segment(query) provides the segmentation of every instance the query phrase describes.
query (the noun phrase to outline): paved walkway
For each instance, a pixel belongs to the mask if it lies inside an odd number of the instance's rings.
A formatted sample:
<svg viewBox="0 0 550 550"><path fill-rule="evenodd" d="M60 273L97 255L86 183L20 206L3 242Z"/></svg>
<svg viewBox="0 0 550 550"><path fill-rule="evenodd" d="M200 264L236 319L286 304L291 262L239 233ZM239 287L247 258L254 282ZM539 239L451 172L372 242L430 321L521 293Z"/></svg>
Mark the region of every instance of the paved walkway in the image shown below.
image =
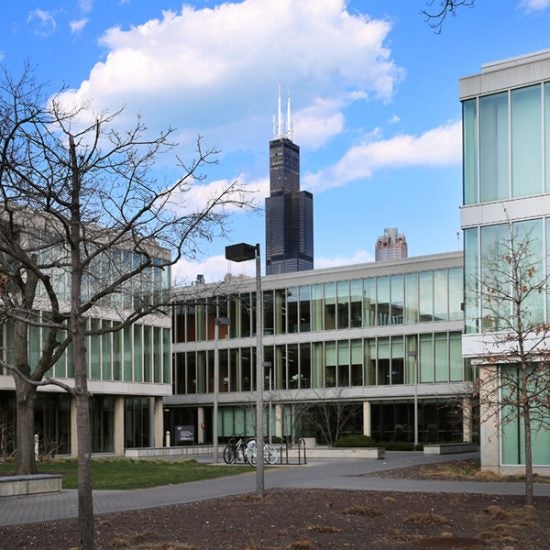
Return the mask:
<svg viewBox="0 0 550 550"><path fill-rule="evenodd" d="M462 492L492 494L524 494L524 485L520 482L484 482L393 479L367 475L377 472L414 465L478 457L477 452L457 455L425 456L421 453L409 453L387 452L385 460L367 459L315 459L306 465L276 467L265 472L265 488L319 488L386 491L421 492ZM255 492L256 474L252 469L247 474L203 481L145 489L122 491L94 491L94 509L97 514L170 505L251 492ZM77 516L77 490L64 490L59 493L20 497L6 497L0 499L0 526L73 517ZM535 484L535 495L550 496L550 484Z"/></svg>

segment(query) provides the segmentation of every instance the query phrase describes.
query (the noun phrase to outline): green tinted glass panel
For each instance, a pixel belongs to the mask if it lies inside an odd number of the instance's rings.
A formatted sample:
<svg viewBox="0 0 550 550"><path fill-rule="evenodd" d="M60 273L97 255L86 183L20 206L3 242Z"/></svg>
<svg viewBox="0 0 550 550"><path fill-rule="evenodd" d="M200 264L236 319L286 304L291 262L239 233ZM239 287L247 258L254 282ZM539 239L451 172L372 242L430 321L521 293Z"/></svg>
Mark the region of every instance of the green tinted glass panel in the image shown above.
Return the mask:
<svg viewBox="0 0 550 550"><path fill-rule="evenodd" d="M509 198L509 135L508 112L508 96L506 92L480 98L479 107L480 111L479 116L480 186L480 201L484 202Z"/></svg>
<svg viewBox="0 0 550 550"><path fill-rule="evenodd" d="M477 110L477 100L474 99L463 102L463 166L464 188L464 201L465 205L478 203L478 163L477 159L478 153Z"/></svg>
<svg viewBox="0 0 550 550"><path fill-rule="evenodd" d="M541 85L536 85L513 90L511 94L512 124L512 197L520 197L542 193L542 137L541 128L542 124L541 113Z"/></svg>

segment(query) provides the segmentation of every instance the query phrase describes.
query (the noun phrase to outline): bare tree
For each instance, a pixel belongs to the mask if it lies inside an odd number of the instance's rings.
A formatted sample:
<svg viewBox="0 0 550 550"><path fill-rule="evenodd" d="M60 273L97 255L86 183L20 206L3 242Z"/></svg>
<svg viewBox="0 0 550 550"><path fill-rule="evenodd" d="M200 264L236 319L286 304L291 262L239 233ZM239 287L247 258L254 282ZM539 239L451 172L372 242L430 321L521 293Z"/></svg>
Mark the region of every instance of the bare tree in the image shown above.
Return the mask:
<svg viewBox="0 0 550 550"><path fill-rule="evenodd" d="M449 15L456 16L457 10L461 7L468 7L472 8L475 4L475 0L427 0L427 5L431 7L421 11L429 25L437 34L441 33L444 22Z"/></svg>
<svg viewBox="0 0 550 550"><path fill-rule="evenodd" d="M343 398L343 388L333 388L320 391L316 391L318 398L313 401L306 401L295 404L293 410L293 427L294 431L300 424L303 429L311 428L321 437L324 443L332 447L340 437L350 421L361 414L361 406L356 403L351 403Z"/></svg>
<svg viewBox="0 0 550 550"><path fill-rule="evenodd" d="M521 424L525 466L525 498L528 505L533 505L533 439L538 431L550 428L550 350L548 346L550 326L543 321L544 308L543 303L547 296L549 275L545 276L540 254L535 253L536 249L542 250L542 242L529 233L520 233L515 225L509 223L508 236L496 244L482 260L481 277L476 281L477 293L481 298L482 311L481 316L483 345L484 350L478 385L480 403L480 420L483 426L493 424L500 432L510 422Z"/></svg>
<svg viewBox="0 0 550 550"><path fill-rule="evenodd" d="M2 277L2 311L5 322L14 326L13 357L1 363L14 374L19 414L20 402L28 402L24 425L18 427L18 446L18 455L28 453L27 441L32 437L32 413L36 387L53 383L70 392L75 400L77 415L79 524L82 548L94 548L93 508L90 475L91 446L86 344L87 338L122 330L149 316L166 314L169 268L183 257L192 258L198 254L202 242L224 234L228 208L247 205L245 192L236 182L221 188L198 207L185 206L186 193L205 179L201 169L215 161L215 150L203 150L199 138L193 161L187 164L175 156L180 175L174 181L166 182L156 178L154 169L160 155L174 152L176 144L171 141L173 129L151 138L140 118L130 131L122 132L116 128L118 114L92 114L85 108L65 109L57 98L45 102L27 69L19 81L3 74L0 99L0 176L1 190L0 273ZM47 376L48 372L70 347L74 374L74 386ZM33 329L42 329L46 344L34 365L28 355L28 336ZM106 307L115 321L106 326L90 321L100 316ZM65 288L57 279L64 276Z"/></svg>

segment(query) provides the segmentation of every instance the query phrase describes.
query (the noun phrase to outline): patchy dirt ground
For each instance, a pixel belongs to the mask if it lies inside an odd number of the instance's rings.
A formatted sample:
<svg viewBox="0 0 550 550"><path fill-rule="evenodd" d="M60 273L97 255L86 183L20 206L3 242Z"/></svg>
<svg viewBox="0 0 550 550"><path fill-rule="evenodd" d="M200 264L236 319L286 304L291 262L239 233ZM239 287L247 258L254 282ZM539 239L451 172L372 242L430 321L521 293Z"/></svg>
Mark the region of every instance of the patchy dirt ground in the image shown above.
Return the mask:
<svg viewBox="0 0 550 550"><path fill-rule="evenodd" d="M261 550L364 549L374 550L467 549L546 550L550 547L550 498L538 498L535 508L524 508L521 497L509 497L462 494L388 493L361 491L295 489L269 491L263 499L253 495L230 497L189 504L107 515L98 517L96 542L99 549L212 550L224 549ZM61 550L79 547L75 519L0 528L0 549L52 549ZM407 477L413 477L416 473L406 468Z"/></svg>

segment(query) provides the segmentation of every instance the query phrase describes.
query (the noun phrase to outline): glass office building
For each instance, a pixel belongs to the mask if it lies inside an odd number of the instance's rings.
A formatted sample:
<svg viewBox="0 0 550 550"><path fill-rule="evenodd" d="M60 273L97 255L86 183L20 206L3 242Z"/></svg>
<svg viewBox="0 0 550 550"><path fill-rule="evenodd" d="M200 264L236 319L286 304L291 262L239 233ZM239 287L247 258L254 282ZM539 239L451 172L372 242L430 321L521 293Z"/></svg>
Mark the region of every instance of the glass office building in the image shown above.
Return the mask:
<svg viewBox="0 0 550 550"><path fill-rule="evenodd" d="M266 220L266 274L287 273L313 269L313 195L306 191L300 191L300 158L299 147L286 137L281 137L270 142L270 196L265 200Z"/></svg>
<svg viewBox="0 0 550 550"><path fill-rule="evenodd" d="M92 395L91 406L92 451L123 454L126 448L162 446L164 437L162 398L171 393L171 323L168 315L159 311L119 330L111 331L145 300L152 300L170 291L170 269L158 267L166 262L169 252L165 249L156 246L157 257L153 260L153 266L125 282L121 292L104 297L86 321L86 347L88 371L88 389ZM76 411L74 399L52 386L39 387L35 410L35 428L39 438L41 452L76 455ZM8 370L0 368L0 425L3 431L0 452L8 454L14 450L16 405L14 380ZM126 250L114 250L109 257L99 258L94 266L95 270L86 276L83 290L84 296L94 292L102 274L111 274L113 268L127 273L133 265L139 265L139 257ZM28 328L29 364L36 365L48 333L48 311L36 311L36 324ZM48 374L71 386L74 375L70 346ZM9 365L14 363L14 330L12 322L4 322L0 328L0 352ZM67 300L70 290L70 274L64 269L56 268L51 271L59 301Z"/></svg>
<svg viewBox="0 0 550 550"><path fill-rule="evenodd" d="M479 365L481 378L495 366L487 351L491 343L491 331L503 331L505 318L513 313L511 303L504 303L495 317L490 295L483 291L482 281L489 275L495 277L494 262L500 251L509 246L511 236L518 243L528 243L533 269L533 282L544 281L550 270L550 50L483 66L480 74L462 79L460 92L463 109L463 152L464 204L461 214L464 235L465 289L465 334L463 340L464 354L468 361ZM481 425L482 467L503 470L516 468L524 463L524 450L521 436L522 428L518 411L500 410L496 416ZM535 428L533 442L534 463L540 470L550 468L550 431ZM525 304L530 323L548 323L550 316L548 292L540 292ZM511 284L504 271L501 281L496 277L496 284ZM489 418L491 410L484 410L481 414ZM498 369L513 368L499 364ZM550 409L546 420L550 422Z"/></svg>
<svg viewBox="0 0 550 550"><path fill-rule="evenodd" d="M322 436L311 427L300 423L299 412L305 403L339 403L350 409L350 423L345 427L348 433L367 433L379 440L413 441L414 396L418 398L420 417L419 435L422 441L460 441L471 436L470 428L465 426L463 411L470 375L465 369L461 351L463 278L461 253L450 253L402 260L263 277L262 283L266 403L271 402L272 414L266 414L266 433L289 437L316 436L322 444ZM178 290L173 315L174 395L165 399L167 430L182 422L195 424L199 442L211 441L212 410L214 389L215 350L219 353L220 434L225 437L241 433L253 433L255 374L255 280L230 279L223 284L195 286ZM215 340L215 325L218 318L227 319L228 324L219 326L219 340Z"/></svg>

